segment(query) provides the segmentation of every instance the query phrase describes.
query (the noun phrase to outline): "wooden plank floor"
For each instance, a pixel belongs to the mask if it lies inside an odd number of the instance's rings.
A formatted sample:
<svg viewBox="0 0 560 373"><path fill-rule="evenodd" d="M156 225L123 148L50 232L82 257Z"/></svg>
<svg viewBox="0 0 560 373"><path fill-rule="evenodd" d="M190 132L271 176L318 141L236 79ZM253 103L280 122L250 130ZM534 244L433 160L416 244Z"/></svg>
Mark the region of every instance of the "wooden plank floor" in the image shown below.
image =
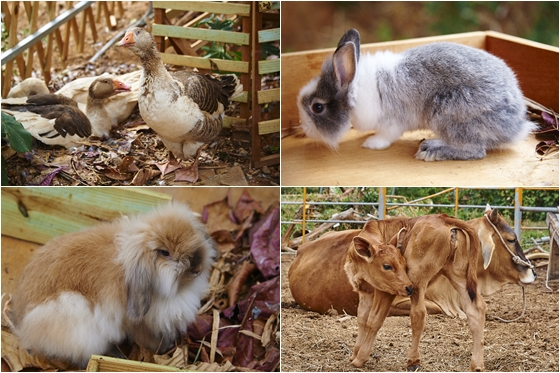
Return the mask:
<svg viewBox="0 0 560 373"><path fill-rule="evenodd" d="M362 148L361 144L371 133L362 133L352 130L342 138L338 151L332 151L325 146L308 139L289 136L282 139L282 157L281 180L282 186L333 186L342 185L377 186L473 186L478 187L489 186L493 187L530 186L559 186L559 165L558 156L543 160L535 155L535 146L539 141L533 136L507 149L489 152L485 159L473 161L455 161L427 162L415 160L414 156L422 139L435 136L429 131L425 130L406 133L387 150L374 150Z"/></svg>

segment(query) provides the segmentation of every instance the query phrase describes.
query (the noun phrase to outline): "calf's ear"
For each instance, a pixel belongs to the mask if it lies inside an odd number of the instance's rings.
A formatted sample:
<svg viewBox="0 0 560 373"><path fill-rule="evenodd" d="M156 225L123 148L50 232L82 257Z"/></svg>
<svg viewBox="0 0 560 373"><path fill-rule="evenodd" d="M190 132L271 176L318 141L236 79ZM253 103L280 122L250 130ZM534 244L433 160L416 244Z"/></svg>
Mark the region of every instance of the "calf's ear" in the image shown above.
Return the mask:
<svg viewBox="0 0 560 373"><path fill-rule="evenodd" d="M490 221L495 225L499 224L500 216L497 209L494 209L494 211L493 209L489 215Z"/></svg>
<svg viewBox="0 0 560 373"><path fill-rule="evenodd" d="M402 248L404 243L404 239L406 232L407 229L404 227L399 230L399 231L396 235L392 237L388 245L392 245L396 247L402 254Z"/></svg>
<svg viewBox="0 0 560 373"><path fill-rule="evenodd" d="M369 241L359 236L355 236L353 240L354 249L358 255L359 255L365 258L368 258L372 257L375 252L375 248L373 247Z"/></svg>

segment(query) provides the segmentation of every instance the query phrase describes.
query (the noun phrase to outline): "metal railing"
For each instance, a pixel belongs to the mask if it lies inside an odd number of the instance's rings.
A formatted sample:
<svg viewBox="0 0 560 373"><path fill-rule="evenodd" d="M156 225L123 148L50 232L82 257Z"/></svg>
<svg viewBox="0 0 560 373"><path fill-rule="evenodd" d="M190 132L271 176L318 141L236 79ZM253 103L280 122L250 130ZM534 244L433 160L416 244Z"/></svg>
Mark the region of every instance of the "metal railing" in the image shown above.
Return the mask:
<svg viewBox="0 0 560 373"><path fill-rule="evenodd" d="M457 217L458 209L484 209L487 205L477 205L459 204L459 193L461 189L515 189L514 206L499 206L493 205L490 207L506 210L514 210L514 230L518 237L523 229L549 229L546 227L522 227L522 216L523 212L546 212L559 213L559 207L523 206L523 190L543 190L558 191L558 188L545 187L537 188L527 188L523 187L509 188L461 188L455 187L446 189L440 192L408 202L387 202L387 199L395 196L387 195L387 188L383 187L379 187L379 193L378 202L311 202L306 200L306 193L304 187L303 200L294 202L281 200L281 205L302 205L304 213L302 219L293 219L289 221L281 221L281 224L302 224L302 234L305 235L306 225L312 223L344 223L365 224L367 220L308 219L305 215L306 206L336 205L353 206L369 206L377 208L377 216L369 214L370 219L385 219L388 211L403 207L417 207L430 208L434 207L449 208L453 208L455 217ZM418 202L448 193L455 193L454 204L436 204L432 203L428 204Z"/></svg>
<svg viewBox="0 0 560 373"><path fill-rule="evenodd" d="M73 7L74 8L68 10L61 14L52 21L43 26L33 34L28 36L10 49L1 54L1 64L2 66L13 60L19 55L42 40L42 39L50 34L80 13L91 6L95 2L91 1L82 1Z"/></svg>

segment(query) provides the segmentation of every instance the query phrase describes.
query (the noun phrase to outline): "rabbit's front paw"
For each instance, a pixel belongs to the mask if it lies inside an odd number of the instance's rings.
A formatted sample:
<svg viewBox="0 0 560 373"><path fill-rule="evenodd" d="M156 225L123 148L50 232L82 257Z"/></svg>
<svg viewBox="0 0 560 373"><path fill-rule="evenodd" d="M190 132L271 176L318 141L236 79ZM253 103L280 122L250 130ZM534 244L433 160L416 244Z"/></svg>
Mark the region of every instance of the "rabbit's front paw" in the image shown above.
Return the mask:
<svg viewBox="0 0 560 373"><path fill-rule="evenodd" d="M392 142L384 138L379 135L375 135L367 138L362 145L362 147L377 150L381 150L389 148Z"/></svg>
<svg viewBox="0 0 560 373"><path fill-rule="evenodd" d="M468 160L481 159L486 156L485 148L475 144L470 144L463 146L452 146L439 139L431 139L422 141L416 154L415 153L415 158L419 160L430 161L457 160Z"/></svg>

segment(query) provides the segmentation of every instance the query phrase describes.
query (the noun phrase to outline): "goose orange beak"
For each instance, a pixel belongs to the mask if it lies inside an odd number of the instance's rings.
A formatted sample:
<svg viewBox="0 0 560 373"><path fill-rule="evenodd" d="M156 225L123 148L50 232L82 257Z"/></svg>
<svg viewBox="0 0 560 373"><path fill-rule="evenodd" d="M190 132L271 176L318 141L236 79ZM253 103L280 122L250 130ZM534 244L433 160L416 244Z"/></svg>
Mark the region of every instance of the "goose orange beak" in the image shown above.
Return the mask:
<svg viewBox="0 0 560 373"><path fill-rule="evenodd" d="M131 87L117 79L113 79L113 88L115 92L116 93L129 92L131 89Z"/></svg>
<svg viewBox="0 0 560 373"><path fill-rule="evenodd" d="M117 46L121 46L128 47L135 45L134 34L133 32L126 32L125 36L117 43Z"/></svg>

